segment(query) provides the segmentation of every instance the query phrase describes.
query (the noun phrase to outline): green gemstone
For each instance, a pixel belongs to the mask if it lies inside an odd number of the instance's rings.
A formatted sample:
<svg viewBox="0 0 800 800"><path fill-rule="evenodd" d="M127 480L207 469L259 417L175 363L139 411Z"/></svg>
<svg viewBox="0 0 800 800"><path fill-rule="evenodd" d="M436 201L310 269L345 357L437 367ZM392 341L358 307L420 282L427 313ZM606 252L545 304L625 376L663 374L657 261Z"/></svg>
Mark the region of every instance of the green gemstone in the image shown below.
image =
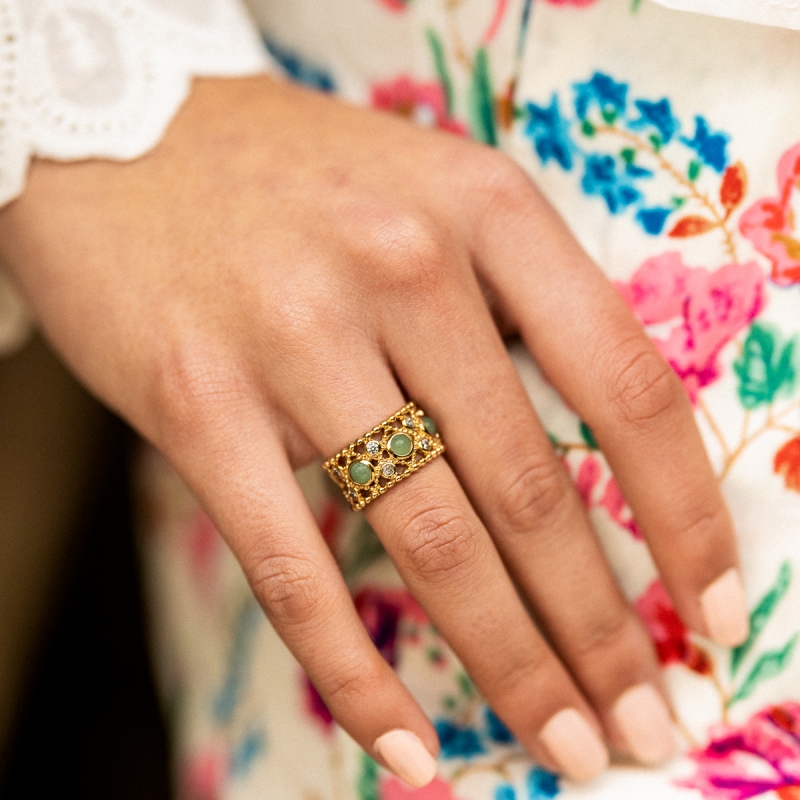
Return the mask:
<svg viewBox="0 0 800 800"><path fill-rule="evenodd" d="M427 416L422 416L422 422L424 427L428 434L432 435L436 435L437 431L437 427L435 423L431 418Z"/></svg>
<svg viewBox="0 0 800 800"><path fill-rule="evenodd" d="M408 457L412 453L414 445L412 439L407 434L401 433L397 433L390 438L388 444L388 448L392 454L400 458Z"/></svg>
<svg viewBox="0 0 800 800"><path fill-rule="evenodd" d="M349 475L352 481L359 485L367 485L372 481L373 471L369 462L361 460L352 463L349 468Z"/></svg>

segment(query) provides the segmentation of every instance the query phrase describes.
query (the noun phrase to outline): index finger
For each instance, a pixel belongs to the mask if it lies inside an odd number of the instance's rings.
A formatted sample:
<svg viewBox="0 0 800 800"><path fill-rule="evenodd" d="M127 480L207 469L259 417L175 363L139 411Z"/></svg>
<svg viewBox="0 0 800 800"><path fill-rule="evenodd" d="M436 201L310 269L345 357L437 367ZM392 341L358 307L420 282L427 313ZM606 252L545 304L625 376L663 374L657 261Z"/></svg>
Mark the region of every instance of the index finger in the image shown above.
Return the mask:
<svg viewBox="0 0 800 800"><path fill-rule="evenodd" d="M640 524L657 566L681 616L695 630L726 646L738 645L747 637L749 623L733 524L703 444L687 394L679 380L608 279L590 259L555 212L527 179L513 181L482 225L475 252L483 273L500 295L536 362L568 403L591 428Z"/></svg>

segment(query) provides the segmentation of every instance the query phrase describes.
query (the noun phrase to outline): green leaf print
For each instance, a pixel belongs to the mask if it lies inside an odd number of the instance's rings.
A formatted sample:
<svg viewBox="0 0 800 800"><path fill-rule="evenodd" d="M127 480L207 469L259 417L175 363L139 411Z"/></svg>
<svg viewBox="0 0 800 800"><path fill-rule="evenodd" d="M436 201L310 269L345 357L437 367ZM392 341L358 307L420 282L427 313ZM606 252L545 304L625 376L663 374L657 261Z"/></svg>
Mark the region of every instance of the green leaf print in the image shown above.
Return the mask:
<svg viewBox="0 0 800 800"><path fill-rule="evenodd" d="M585 444L592 450L599 450L598 445L592 431L585 422L581 421L580 424L580 434Z"/></svg>
<svg viewBox="0 0 800 800"><path fill-rule="evenodd" d="M497 132L495 119L494 98L491 81L489 66L488 54L485 48L481 47L476 52L473 65L472 79L469 89L469 116L472 135L477 140L491 146L497 146Z"/></svg>
<svg viewBox="0 0 800 800"><path fill-rule="evenodd" d="M732 675L735 675L746 657L750 652L761 632L769 620L777 606L786 593L791 583L792 573L789 561L784 561L780 568L776 582L760 600L750 615L750 629L747 641L732 650L730 667Z"/></svg>
<svg viewBox="0 0 800 800"><path fill-rule="evenodd" d="M757 322L751 326L743 346L741 355L734 363L733 367L740 381L738 391L743 406L747 409L751 409L772 403L779 394L790 394L794 386L796 375L796 338L787 341L775 326Z"/></svg>
<svg viewBox="0 0 800 800"><path fill-rule="evenodd" d="M692 160L689 165L687 172L688 179L693 182L696 181L700 174L702 167L702 163L696 160Z"/></svg>
<svg viewBox="0 0 800 800"><path fill-rule="evenodd" d="M379 772L377 763L365 753L361 752L361 766L357 782L357 790L359 800L380 800L380 795L378 782Z"/></svg>
<svg viewBox="0 0 800 800"><path fill-rule="evenodd" d="M728 707L750 696L761 683L780 674L790 663L798 637L796 633L782 649L765 653L759 658L743 683L727 703Z"/></svg>
<svg viewBox="0 0 800 800"><path fill-rule="evenodd" d="M431 49L436 72L443 89L445 96L448 118L453 117L454 101L454 93L453 84L447 64L444 46L441 39L437 33L433 28L428 28L426 32L428 43Z"/></svg>

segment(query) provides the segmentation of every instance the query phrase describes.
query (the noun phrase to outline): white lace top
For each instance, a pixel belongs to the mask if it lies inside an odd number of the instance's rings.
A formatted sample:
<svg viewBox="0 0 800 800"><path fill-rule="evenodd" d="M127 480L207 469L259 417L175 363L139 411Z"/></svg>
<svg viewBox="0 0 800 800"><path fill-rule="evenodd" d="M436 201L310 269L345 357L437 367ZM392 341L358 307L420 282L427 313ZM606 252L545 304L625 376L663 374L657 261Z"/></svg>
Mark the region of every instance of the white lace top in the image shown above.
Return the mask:
<svg viewBox="0 0 800 800"><path fill-rule="evenodd" d="M97 156L132 160L154 146L188 93L191 77L200 75L233 76L263 71L270 63L248 14L237 0L0 0L0 206L21 193L30 156L38 155L65 161ZM6 280L0 274L0 355L12 349L24 338L30 325L22 305Z"/></svg>

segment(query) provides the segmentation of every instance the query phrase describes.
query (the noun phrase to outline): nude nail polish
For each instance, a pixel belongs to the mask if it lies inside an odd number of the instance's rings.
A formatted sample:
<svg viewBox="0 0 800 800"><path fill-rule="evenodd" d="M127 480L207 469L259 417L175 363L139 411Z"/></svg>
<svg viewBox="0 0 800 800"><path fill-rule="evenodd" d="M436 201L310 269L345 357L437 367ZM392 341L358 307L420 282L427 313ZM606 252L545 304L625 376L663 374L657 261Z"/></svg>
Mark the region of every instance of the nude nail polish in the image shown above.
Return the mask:
<svg viewBox="0 0 800 800"><path fill-rule="evenodd" d="M643 683L627 689L617 700L613 708L612 713L632 755L643 764L654 765L666 761L675 751L675 737L668 708L658 691L651 684Z"/></svg>
<svg viewBox="0 0 800 800"><path fill-rule="evenodd" d="M375 751L398 777L414 788L420 788L430 783L437 775L437 765L435 759L416 734L410 731L401 729L395 729L384 734L376 739L373 746Z"/></svg>
<svg viewBox="0 0 800 800"><path fill-rule="evenodd" d="M588 781L607 769L609 762L608 752L599 735L581 713L572 708L564 708L549 719L540 731L540 738L548 752L566 776L577 781Z"/></svg>
<svg viewBox="0 0 800 800"><path fill-rule="evenodd" d="M718 644L729 647L737 646L746 640L749 633L749 619L746 597L742 580L739 570L735 568L730 568L706 588L701 597L701 604L709 636Z"/></svg>

